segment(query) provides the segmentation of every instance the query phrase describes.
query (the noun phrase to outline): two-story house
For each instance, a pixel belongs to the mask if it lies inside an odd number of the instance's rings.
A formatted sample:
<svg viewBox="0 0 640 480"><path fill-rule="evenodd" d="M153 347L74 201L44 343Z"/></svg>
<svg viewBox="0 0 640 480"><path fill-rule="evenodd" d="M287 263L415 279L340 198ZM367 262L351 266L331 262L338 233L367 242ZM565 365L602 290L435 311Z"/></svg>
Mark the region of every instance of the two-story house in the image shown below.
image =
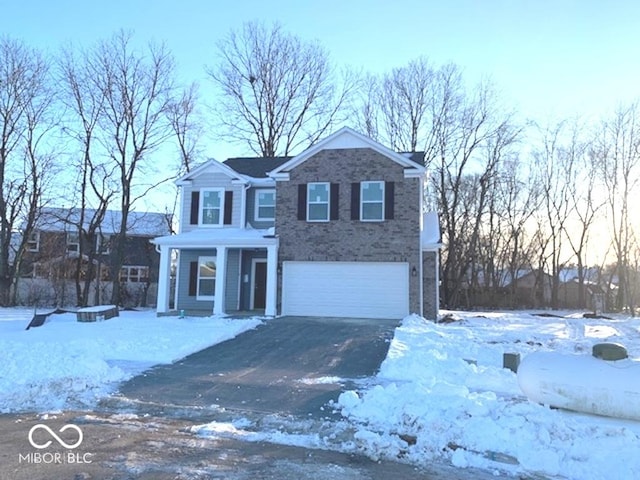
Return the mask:
<svg viewBox="0 0 640 480"><path fill-rule="evenodd" d="M42 208L34 231L29 237L21 268L22 276L20 297L25 301L37 294L39 302L62 304L74 304L76 292L72 284L79 264L81 280L85 279L89 272L88 263L92 259L94 281L99 278L105 299L109 297L108 285L115 276L122 283L125 293L131 296L150 295L142 301L155 303L155 289L158 279L159 254L149 240L161 235L166 235L170 233L169 223L165 214L146 212L130 212L128 218L126 246L123 266L117 272L113 271L114 263L113 240L119 235L122 217L121 212L107 210L102 221L93 235L87 236L88 222L96 213L91 209L85 209L83 225L81 225L81 210L77 208ZM140 303L136 298L129 298L131 304ZM95 294L88 298L93 301Z"/></svg>
<svg viewBox="0 0 640 480"><path fill-rule="evenodd" d="M247 310L264 310L266 315L300 315L378 318L400 318L414 311L435 319L438 306L438 271L439 231L437 216L423 212L425 169L418 155L397 153L349 128L343 128L296 156L275 158L234 158L222 163L210 160L177 180L181 190L181 222L179 234L154 239L161 254L157 312L169 312L171 259L175 250L178 258L174 304L176 310L212 312L218 314Z"/></svg>

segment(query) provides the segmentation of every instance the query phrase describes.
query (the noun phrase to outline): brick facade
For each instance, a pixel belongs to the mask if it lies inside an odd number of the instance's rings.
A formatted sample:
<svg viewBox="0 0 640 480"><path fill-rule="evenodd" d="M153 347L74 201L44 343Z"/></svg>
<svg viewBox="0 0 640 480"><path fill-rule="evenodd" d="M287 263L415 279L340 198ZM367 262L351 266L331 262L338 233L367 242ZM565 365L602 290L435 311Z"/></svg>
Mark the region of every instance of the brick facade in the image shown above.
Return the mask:
<svg viewBox="0 0 640 480"><path fill-rule="evenodd" d="M276 232L279 237L279 264L285 261L322 261L405 262L409 263L409 307L411 312L420 312L420 275L412 275L412 270L420 271L421 262L419 220L421 213L421 178L404 178L404 167L371 149L365 148L322 150L291 170L289 181L277 181ZM352 183L363 181L381 181L394 182L394 212L393 219L376 222L363 222L359 220L351 220L351 193ZM339 185L338 206L338 219L327 222L309 222L298 219L298 186L311 182L329 182ZM278 303L281 302L281 278L278 278Z"/></svg>

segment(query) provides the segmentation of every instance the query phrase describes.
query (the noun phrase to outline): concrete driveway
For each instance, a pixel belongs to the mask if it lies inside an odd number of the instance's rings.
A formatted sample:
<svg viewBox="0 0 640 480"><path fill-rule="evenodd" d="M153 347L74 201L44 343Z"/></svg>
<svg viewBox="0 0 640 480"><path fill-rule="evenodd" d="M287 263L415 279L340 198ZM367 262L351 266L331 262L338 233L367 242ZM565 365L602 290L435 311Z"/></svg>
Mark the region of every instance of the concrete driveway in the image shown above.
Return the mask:
<svg viewBox="0 0 640 480"><path fill-rule="evenodd" d="M293 317L283 317L269 320L264 324L233 339L211 347L189 356L175 364L160 366L132 379L121 386L119 394L138 405L154 406L160 409L186 407L220 408L232 411L327 417L329 411L321 409L329 400L336 400L343 389L353 387L353 382L375 374L386 355L393 332L400 320L381 320Z"/></svg>

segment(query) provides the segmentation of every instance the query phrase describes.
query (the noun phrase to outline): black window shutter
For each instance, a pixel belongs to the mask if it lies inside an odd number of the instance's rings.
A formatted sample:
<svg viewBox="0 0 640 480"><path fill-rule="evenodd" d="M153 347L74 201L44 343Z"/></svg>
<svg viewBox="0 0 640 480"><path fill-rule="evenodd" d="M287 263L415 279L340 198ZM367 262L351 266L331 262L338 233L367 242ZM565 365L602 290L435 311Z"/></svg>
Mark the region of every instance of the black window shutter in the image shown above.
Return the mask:
<svg viewBox="0 0 640 480"><path fill-rule="evenodd" d="M360 220L360 182L356 182L351 184L351 220Z"/></svg>
<svg viewBox="0 0 640 480"><path fill-rule="evenodd" d="M197 287L198 267L198 263L199 262L195 261L190 263L189 278L189 287L188 296L197 296Z"/></svg>
<svg viewBox="0 0 640 480"><path fill-rule="evenodd" d="M232 222L233 195L233 191L225 191L224 210L224 217L223 221L224 225L230 225Z"/></svg>
<svg viewBox="0 0 640 480"><path fill-rule="evenodd" d="M335 183L331 183L330 188L330 220L339 220L339 184Z"/></svg>
<svg viewBox="0 0 640 480"><path fill-rule="evenodd" d="M190 225L194 225L198 224L199 216L199 191L193 191L191 194L191 198L190 221Z"/></svg>
<svg viewBox="0 0 640 480"><path fill-rule="evenodd" d="M298 220L306 221L307 211L307 184L298 184L298 197L297 212L297 216Z"/></svg>
<svg viewBox="0 0 640 480"><path fill-rule="evenodd" d="M385 184L385 220L390 220L394 219L394 181L386 181Z"/></svg>

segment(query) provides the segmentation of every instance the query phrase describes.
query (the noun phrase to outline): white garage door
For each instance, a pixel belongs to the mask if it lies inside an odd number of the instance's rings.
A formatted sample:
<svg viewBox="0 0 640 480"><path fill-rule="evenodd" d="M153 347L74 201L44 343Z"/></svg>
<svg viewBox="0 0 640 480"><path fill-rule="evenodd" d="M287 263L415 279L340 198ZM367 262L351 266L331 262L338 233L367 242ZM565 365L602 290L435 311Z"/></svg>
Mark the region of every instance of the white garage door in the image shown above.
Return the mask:
<svg viewBox="0 0 640 480"><path fill-rule="evenodd" d="M409 269L407 263L359 262L283 262L282 313L286 315L298 315L367 318L401 318L409 314Z"/></svg>

